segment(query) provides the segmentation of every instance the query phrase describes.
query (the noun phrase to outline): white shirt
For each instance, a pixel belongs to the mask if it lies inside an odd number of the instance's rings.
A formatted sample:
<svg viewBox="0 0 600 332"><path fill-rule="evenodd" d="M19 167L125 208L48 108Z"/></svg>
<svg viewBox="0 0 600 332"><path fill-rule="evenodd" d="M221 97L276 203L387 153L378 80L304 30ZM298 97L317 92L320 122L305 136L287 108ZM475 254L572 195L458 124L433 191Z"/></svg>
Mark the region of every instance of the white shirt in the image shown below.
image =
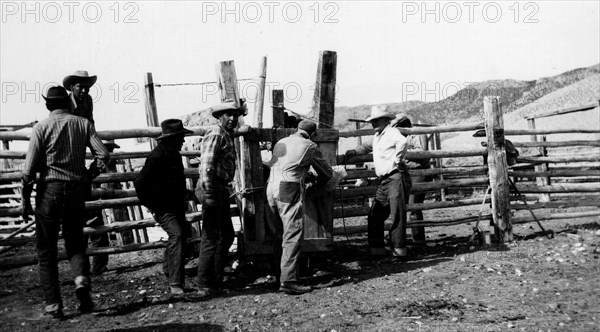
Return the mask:
<svg viewBox="0 0 600 332"><path fill-rule="evenodd" d="M397 128L392 127L388 124L381 133L375 133L371 144L367 143L356 148L357 154L365 154L372 151L376 175L380 177L390 174L393 170L397 169L399 164L403 162L408 146L408 141L400 132Z"/></svg>

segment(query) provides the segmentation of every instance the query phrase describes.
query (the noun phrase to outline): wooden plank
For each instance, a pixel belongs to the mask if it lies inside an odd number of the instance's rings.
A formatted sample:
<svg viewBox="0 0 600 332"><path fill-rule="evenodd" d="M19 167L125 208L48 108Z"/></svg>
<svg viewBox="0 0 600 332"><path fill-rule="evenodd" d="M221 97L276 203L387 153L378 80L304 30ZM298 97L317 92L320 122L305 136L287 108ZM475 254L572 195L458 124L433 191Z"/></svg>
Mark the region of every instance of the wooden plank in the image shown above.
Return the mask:
<svg viewBox="0 0 600 332"><path fill-rule="evenodd" d="M598 107L599 106L599 102L597 101L592 103L584 105L570 107L562 109L549 111L550 112L546 112L539 114L527 116L524 118L527 119L527 120L546 117L565 114L584 111L591 110Z"/></svg>
<svg viewBox="0 0 600 332"><path fill-rule="evenodd" d="M337 53L333 51L321 51L319 55L316 78L315 88L312 105L314 115L318 120L317 126L321 129L328 129L333 128L335 111L335 95L337 67ZM315 246L315 250L321 249L326 250L318 245L319 241L314 239L332 239L331 232L333 228L333 218L334 192L311 198L307 196L304 203L305 210L304 227L305 246ZM317 142L325 160L331 165L336 165L337 139L332 142Z"/></svg>
<svg viewBox="0 0 600 332"><path fill-rule="evenodd" d="M254 111L254 119L253 123L254 123L256 127L261 128L263 127L263 116L264 100L265 86L267 66L267 56L263 56L261 63L261 68L259 78Z"/></svg>
<svg viewBox="0 0 600 332"><path fill-rule="evenodd" d="M147 125L153 127L159 127L159 123L158 119L156 101L154 88L153 77L152 73L148 72L145 77L145 103L146 117ZM157 144L156 140L152 139L148 142L150 142L150 148L153 149Z"/></svg>
<svg viewBox="0 0 600 332"><path fill-rule="evenodd" d="M284 101L284 90L274 89L272 92L272 112L273 128L279 127L282 128L284 127L284 108L285 110Z"/></svg>
<svg viewBox="0 0 600 332"><path fill-rule="evenodd" d="M497 243L503 243L513 241L509 199L510 191L508 178L504 131L503 116L502 110L500 106L499 97L484 96L485 127L487 140L488 152L489 181L491 186L492 208L495 235Z"/></svg>
<svg viewBox="0 0 600 332"><path fill-rule="evenodd" d="M461 150L442 150L420 151L408 151L406 154L406 159L410 160L414 160L430 158L445 158L458 157L481 156L487 153L487 148L475 148L477 149ZM369 162L373 162L372 154L367 154L363 155L348 157L344 155L340 155L336 157L338 164L355 164Z"/></svg>
<svg viewBox="0 0 600 332"><path fill-rule="evenodd" d="M547 176L538 177L536 179L537 185L542 186L546 186L550 184L550 178ZM548 163L542 163L540 164L535 164L534 168L536 172L544 172L548 171ZM540 141L545 142L547 137L543 136L539 137L536 135L531 135L529 139L533 142L537 142ZM549 202L551 199L550 194L546 193L538 196L541 202ZM530 129L536 129L535 123L535 119L531 118L527 120L527 124ZM543 147L539 147L538 152L542 157L547 157L547 149Z"/></svg>
<svg viewBox="0 0 600 332"><path fill-rule="evenodd" d="M427 127L398 128L403 135L414 135L429 134L451 132L458 132L476 130L483 129L484 127L483 123L469 123L467 124L460 124L446 125ZM343 137L370 136L374 134L374 129L360 129L362 130L350 131L345 131L340 133L340 137Z"/></svg>
<svg viewBox="0 0 600 332"><path fill-rule="evenodd" d="M567 141L549 141L539 142L535 141L529 142L513 142L514 147L527 147L525 148L534 147L548 147L546 148L560 147L586 146L600 147L600 140L571 140Z"/></svg>

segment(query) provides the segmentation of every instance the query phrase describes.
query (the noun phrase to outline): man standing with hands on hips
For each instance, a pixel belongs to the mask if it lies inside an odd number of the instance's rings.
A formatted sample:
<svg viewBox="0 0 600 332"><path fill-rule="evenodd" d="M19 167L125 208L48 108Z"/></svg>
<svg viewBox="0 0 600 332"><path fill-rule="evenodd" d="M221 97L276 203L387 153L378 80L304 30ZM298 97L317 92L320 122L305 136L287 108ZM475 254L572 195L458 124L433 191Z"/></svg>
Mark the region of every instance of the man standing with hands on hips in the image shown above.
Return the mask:
<svg viewBox="0 0 600 332"><path fill-rule="evenodd" d="M376 256L385 255L384 232L384 223L387 218L391 217L392 225L389 231L392 256L401 258L407 256L406 239L406 225L407 221L406 206L406 199L411 186L411 181L404 158L407 150L407 140L398 129L391 126L391 120L396 118L391 112L388 106L372 106L371 115L364 120L370 122L375 131L372 142L358 146L355 150L348 150L345 155L349 156L372 153L376 174L381 182L377 190L374 203L370 210L368 218L368 239L371 255Z"/></svg>

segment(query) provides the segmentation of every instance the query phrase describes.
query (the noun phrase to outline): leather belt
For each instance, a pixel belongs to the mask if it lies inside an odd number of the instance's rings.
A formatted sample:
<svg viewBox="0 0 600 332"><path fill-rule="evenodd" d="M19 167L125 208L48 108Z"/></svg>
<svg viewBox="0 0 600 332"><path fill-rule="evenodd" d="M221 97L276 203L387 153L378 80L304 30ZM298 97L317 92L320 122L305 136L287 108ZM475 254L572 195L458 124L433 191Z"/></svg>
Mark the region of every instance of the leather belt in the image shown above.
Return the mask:
<svg viewBox="0 0 600 332"><path fill-rule="evenodd" d="M388 178L393 175L400 172L399 171L398 169L397 169L392 170L390 173L389 173L378 178L381 180L387 179Z"/></svg>

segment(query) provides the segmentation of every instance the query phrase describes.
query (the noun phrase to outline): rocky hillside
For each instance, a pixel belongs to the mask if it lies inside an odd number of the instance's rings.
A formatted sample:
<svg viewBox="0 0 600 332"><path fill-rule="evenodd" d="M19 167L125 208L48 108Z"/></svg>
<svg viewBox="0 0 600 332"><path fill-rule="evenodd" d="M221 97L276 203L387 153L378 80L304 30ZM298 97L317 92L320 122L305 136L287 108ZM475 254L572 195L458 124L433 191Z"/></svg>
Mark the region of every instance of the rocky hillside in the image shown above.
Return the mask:
<svg viewBox="0 0 600 332"><path fill-rule="evenodd" d="M483 97L490 95L500 96L505 115L536 101L546 95L589 77L598 77L600 73L600 64L589 67L576 69L554 76L531 81L505 80L492 80L473 84L459 91L455 94L438 102L427 103L423 102L408 102L389 105L395 113L400 112L406 112L416 120L432 124L449 124L467 121L474 122L483 120ZM353 124L344 123L347 118L365 118L369 115L370 105L362 105L354 107L341 107L336 110L336 127L340 129L353 129Z"/></svg>

